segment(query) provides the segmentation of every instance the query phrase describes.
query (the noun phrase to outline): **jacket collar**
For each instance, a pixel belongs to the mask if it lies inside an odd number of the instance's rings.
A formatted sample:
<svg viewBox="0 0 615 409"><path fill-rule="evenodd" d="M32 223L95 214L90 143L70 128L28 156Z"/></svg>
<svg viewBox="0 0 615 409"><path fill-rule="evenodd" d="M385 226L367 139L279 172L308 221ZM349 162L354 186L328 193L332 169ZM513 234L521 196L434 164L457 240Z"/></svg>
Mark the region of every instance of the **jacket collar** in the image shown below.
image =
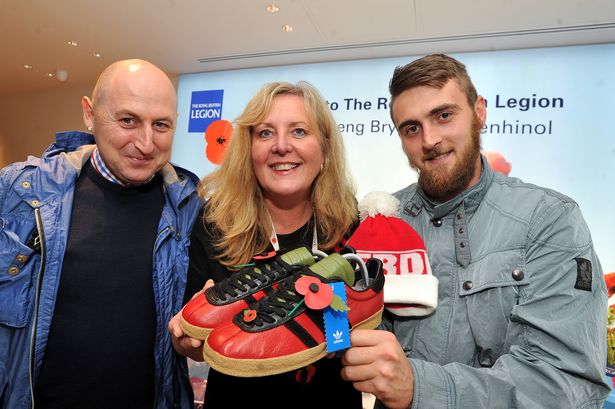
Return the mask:
<svg viewBox="0 0 615 409"><path fill-rule="evenodd" d="M70 131L66 132L57 132L55 141L47 148L43 154L44 157L50 157L61 153L74 151L84 145L93 145L95 142L93 134L77 131Z"/></svg>
<svg viewBox="0 0 615 409"><path fill-rule="evenodd" d="M198 178L190 172L184 169L175 166L167 162L159 172L162 175L165 188L168 194L171 203L174 208L179 208L182 202L190 197L195 191L196 187L198 184Z"/></svg>
<svg viewBox="0 0 615 409"><path fill-rule="evenodd" d="M414 195L405 206L405 210L409 213L415 215L423 208L430 214L432 219L439 219L452 213L463 204L465 214L471 214L477 209L493 180L493 172L485 158L481 154L481 164L482 166L480 178L477 184L447 202L441 203L429 198L425 192L418 185Z"/></svg>

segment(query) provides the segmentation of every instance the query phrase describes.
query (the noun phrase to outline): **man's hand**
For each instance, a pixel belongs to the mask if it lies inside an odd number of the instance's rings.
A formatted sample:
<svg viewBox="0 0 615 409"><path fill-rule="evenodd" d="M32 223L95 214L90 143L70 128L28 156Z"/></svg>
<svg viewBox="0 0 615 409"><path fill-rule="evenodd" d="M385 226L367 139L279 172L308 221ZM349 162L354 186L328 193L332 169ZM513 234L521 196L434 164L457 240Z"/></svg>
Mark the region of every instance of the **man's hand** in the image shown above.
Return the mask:
<svg viewBox="0 0 615 409"><path fill-rule="evenodd" d="M350 333L352 347L346 351L342 358L343 369L340 374L344 380L351 381L357 390L375 395L386 407L394 409L398 408L405 409L410 407L413 397L413 375L411 366L402 348L393 334L387 331L356 329Z"/></svg>
<svg viewBox="0 0 615 409"><path fill-rule="evenodd" d="M174 348L178 353L195 361L199 362L204 360L202 351L203 341L191 337L185 334L180 324L180 316L181 312L179 312L169 321L168 328L171 334L172 342ZM208 288L214 285L213 280L208 280L202 290L193 295L192 299L201 294Z"/></svg>

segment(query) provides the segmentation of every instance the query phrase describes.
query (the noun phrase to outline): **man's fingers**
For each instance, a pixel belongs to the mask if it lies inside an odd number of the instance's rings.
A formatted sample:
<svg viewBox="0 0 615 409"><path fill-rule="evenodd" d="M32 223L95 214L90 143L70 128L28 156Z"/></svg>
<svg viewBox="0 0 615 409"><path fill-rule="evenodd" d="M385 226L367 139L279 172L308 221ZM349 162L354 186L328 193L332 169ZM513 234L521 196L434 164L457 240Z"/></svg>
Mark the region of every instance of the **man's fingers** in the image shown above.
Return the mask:
<svg viewBox="0 0 615 409"><path fill-rule="evenodd" d="M371 365L353 365L351 366L344 366L341 371L341 375L343 380L354 382L364 382L374 378L374 369L369 366Z"/></svg>
<svg viewBox="0 0 615 409"><path fill-rule="evenodd" d="M360 392L374 394L374 390L373 383L370 381L355 381L357 382L352 382L354 388Z"/></svg>
<svg viewBox="0 0 615 409"><path fill-rule="evenodd" d="M387 342L393 342L397 343L395 335L388 331L379 330L358 329L351 331L350 336L351 345L354 347L357 346L375 346L382 343Z"/></svg>
<svg viewBox="0 0 615 409"><path fill-rule="evenodd" d="M383 359L394 359L398 351L398 343L394 335L388 331L370 330L363 330L359 329L351 332L350 337L352 347L346 351L342 359L342 365L367 365L375 361Z"/></svg>
<svg viewBox="0 0 615 409"><path fill-rule="evenodd" d="M344 366L348 366L367 365L373 362L378 357L377 352L374 347L352 347L345 352L342 357L342 363Z"/></svg>

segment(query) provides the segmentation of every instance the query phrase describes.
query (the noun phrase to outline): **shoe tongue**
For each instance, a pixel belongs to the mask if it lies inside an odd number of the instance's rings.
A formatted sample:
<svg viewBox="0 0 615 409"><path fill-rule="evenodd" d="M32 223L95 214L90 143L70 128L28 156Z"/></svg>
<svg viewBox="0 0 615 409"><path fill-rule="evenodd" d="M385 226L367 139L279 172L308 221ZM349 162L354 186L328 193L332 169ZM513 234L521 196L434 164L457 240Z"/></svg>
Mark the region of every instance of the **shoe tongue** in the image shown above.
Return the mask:
<svg viewBox="0 0 615 409"><path fill-rule="evenodd" d="M329 280L333 280L338 279L344 281L347 285L352 286L355 280L355 276L354 269L346 259L339 254L334 253L319 261L310 267L309 268L320 276Z"/></svg>
<svg viewBox="0 0 615 409"><path fill-rule="evenodd" d="M280 258L290 265L297 264L304 266L311 266L314 262L314 257L308 249L304 247L300 247L285 253L280 256ZM253 269L260 273L261 269L257 267ZM246 274L246 277L250 278L250 274Z"/></svg>
<svg viewBox="0 0 615 409"><path fill-rule="evenodd" d="M292 265L297 264L308 266L314 265L314 258L312 254L306 247L301 247L294 250L288 252L282 255L281 259L285 262Z"/></svg>
<svg viewBox="0 0 615 409"><path fill-rule="evenodd" d="M315 262L314 257L310 251L305 247L301 247L294 250L287 252L280 256L282 260L290 265L295 265L295 264L307 266L312 266ZM261 272L260 268L256 267L254 271ZM250 274L246 274L246 278L250 278Z"/></svg>

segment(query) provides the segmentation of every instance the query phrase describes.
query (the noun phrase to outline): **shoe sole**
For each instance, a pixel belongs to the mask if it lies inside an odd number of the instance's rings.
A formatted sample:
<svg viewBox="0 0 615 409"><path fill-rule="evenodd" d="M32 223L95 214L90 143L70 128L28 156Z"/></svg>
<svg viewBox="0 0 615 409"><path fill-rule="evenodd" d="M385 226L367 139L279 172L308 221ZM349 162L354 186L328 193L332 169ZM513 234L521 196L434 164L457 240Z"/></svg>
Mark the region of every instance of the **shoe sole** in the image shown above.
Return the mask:
<svg viewBox="0 0 615 409"><path fill-rule="evenodd" d="M304 367L326 356L326 343L319 344L318 346L294 354L281 357L262 359L236 359L227 357L220 354L209 348L207 343L204 343L203 354L205 361L214 369L225 374L238 377L258 377L274 375L290 371ZM380 324L382 316L383 307L377 313L352 327L352 330L361 328L368 329L374 329Z"/></svg>
<svg viewBox="0 0 615 409"><path fill-rule="evenodd" d="M180 325L184 333L190 337L205 341L210 333L213 331L213 328L205 328L193 325L184 320L184 318L180 315Z"/></svg>

